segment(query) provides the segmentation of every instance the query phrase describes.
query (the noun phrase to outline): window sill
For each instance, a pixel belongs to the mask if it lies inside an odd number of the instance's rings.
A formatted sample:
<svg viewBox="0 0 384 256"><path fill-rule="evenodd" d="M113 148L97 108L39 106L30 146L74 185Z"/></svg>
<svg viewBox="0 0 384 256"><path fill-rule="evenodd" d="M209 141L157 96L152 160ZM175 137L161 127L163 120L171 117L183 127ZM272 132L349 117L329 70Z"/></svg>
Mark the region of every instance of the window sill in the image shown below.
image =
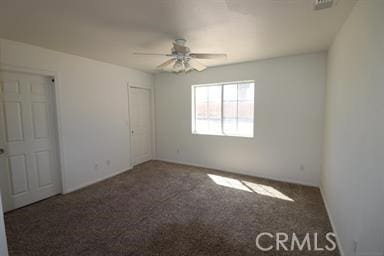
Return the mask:
<svg viewBox="0 0 384 256"><path fill-rule="evenodd" d="M254 138L254 136L252 135L247 135L231 134L216 134L206 133L192 132L192 135L196 135L213 136L227 137L244 138Z"/></svg>

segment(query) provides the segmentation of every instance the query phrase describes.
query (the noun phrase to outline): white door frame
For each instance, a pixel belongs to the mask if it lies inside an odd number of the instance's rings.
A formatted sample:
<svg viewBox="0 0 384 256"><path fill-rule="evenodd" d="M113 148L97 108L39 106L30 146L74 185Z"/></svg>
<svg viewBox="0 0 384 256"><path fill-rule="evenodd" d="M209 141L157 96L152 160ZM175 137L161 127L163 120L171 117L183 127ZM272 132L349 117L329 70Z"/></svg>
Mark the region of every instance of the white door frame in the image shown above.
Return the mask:
<svg viewBox="0 0 384 256"><path fill-rule="evenodd" d="M62 123L60 103L60 82L59 75L57 72L46 70L32 69L34 68L16 66L0 63L0 71L4 71L24 73L35 75L46 76L51 77L54 79L53 87L52 102L54 106L54 122L56 137L55 135L58 158L58 169L60 181L60 193L64 194L68 192L66 186L66 178L64 164L64 151L63 144L62 127Z"/></svg>
<svg viewBox="0 0 384 256"><path fill-rule="evenodd" d="M151 87L133 84L128 83L127 85L128 103L128 111L129 123L128 128L129 126L130 152L130 163L131 169L134 165L133 160L133 147L132 132L132 128L131 123L132 119L130 105L130 90L131 88L144 89L150 91L151 96L151 107L150 105L151 113L151 156L152 160L155 159L155 114L154 112L155 108L154 93L154 89Z"/></svg>
<svg viewBox="0 0 384 256"><path fill-rule="evenodd" d="M8 256L8 248L7 243L6 232L5 228L3 210L2 206L1 191L0 194L0 255L7 256Z"/></svg>

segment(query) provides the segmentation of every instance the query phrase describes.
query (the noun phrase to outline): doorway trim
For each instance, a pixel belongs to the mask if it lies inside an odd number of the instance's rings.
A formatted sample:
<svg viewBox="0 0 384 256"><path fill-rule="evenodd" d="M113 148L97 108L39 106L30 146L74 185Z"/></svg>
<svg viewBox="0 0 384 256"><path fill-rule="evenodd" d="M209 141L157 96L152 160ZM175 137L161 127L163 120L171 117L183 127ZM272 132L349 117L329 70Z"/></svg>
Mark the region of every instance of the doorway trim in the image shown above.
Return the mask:
<svg viewBox="0 0 384 256"><path fill-rule="evenodd" d="M58 164L61 191L60 194L64 194L69 192L66 187L66 179L65 170L63 138L62 129L62 120L60 98L60 74L54 71L37 69L27 67L17 66L1 63L0 64L0 71L4 71L24 73L43 76L51 77L54 79L54 83L52 83L53 89L53 93L52 98L55 109L54 110L54 122L56 133L56 143L58 158L59 159Z"/></svg>
<svg viewBox="0 0 384 256"><path fill-rule="evenodd" d="M151 96L151 107L150 105L151 113L151 160L155 159L156 150L155 143L155 112L154 114L155 109L155 105L154 88L150 86L146 86L127 82L127 93L128 105L127 103L128 111L128 122L130 150L130 154L129 158L131 168L135 167L134 166L133 159L133 149L132 130L132 126L131 124L132 120L131 115L130 100L130 89L133 88L140 89L144 89L150 91Z"/></svg>

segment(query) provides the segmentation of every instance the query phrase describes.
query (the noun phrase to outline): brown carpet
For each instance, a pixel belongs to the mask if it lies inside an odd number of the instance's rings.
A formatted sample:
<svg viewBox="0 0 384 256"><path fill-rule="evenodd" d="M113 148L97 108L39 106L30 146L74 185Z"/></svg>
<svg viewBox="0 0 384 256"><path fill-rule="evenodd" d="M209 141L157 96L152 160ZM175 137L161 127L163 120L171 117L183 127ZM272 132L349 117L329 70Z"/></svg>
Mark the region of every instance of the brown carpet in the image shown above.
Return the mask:
<svg viewBox="0 0 384 256"><path fill-rule="evenodd" d="M261 232L294 232L302 237L306 232L319 233L319 248L325 245L324 234L332 230L325 210L319 190L315 188L214 171L207 169L174 164L157 161L151 161L138 166L132 170L70 194L56 196L23 208L7 213L5 217L10 256L19 255L53 256L66 255L162 255L166 256L179 255L201 256L220 255L234 256L241 255L340 255L336 252L323 252L277 251L263 252L257 249L255 243L256 235ZM209 177L207 173L218 175ZM226 179L219 176L231 177Z"/></svg>

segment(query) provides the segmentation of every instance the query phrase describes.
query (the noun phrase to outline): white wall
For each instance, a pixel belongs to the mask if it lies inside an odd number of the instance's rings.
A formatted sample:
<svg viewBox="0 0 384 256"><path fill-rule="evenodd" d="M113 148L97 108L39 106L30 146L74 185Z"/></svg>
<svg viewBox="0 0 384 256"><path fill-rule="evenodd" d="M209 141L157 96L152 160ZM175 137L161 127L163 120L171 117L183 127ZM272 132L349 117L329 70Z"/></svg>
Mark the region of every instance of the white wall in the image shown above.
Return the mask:
<svg viewBox="0 0 384 256"><path fill-rule="evenodd" d="M163 73L155 76L156 128L156 144L157 158L163 160L186 163L281 180L303 183L318 186L321 164L321 152L323 137L323 123L326 58L324 53L279 58L254 62L210 68L201 73L195 72L188 74L173 74ZM254 138L245 138L199 135L191 135L191 85L217 82L238 81L240 80L255 80L255 129ZM304 165L304 171L300 171L300 165Z"/></svg>
<svg viewBox="0 0 384 256"><path fill-rule="evenodd" d="M49 50L21 43L0 39L0 63L8 65L53 71L57 74L56 85L58 87L60 120L61 144L64 154L63 161L65 189L66 192L73 190L130 168L130 154L128 116L127 83L151 87L153 83L153 76L145 73L122 67ZM111 161L110 167L106 163L107 159ZM99 167L95 170L96 162Z"/></svg>
<svg viewBox="0 0 384 256"><path fill-rule="evenodd" d="M360 0L357 4L339 33L329 52L328 65L326 127L324 154L325 158L325 165L322 175L322 189L332 221L338 235L345 256L358 255L384 255L384 104L384 0ZM354 253L354 240L358 242L358 254Z"/></svg>

